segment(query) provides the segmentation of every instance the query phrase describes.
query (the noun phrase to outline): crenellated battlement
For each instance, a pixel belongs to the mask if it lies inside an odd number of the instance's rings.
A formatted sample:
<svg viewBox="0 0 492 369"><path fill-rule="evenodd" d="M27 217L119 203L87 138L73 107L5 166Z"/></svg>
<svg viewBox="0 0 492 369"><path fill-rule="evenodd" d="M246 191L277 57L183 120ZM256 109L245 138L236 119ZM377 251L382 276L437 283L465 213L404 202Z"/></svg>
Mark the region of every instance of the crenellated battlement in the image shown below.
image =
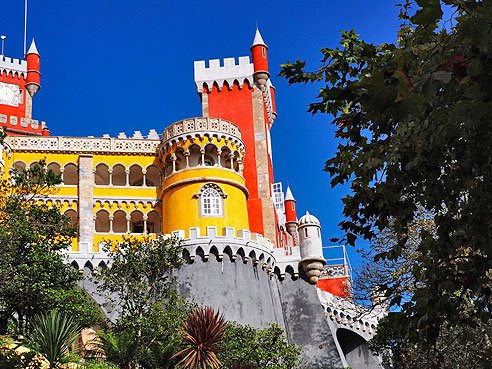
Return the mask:
<svg viewBox="0 0 492 369"><path fill-rule="evenodd" d="M241 88L242 88L246 80L250 86L254 86L254 80L253 75L254 71L254 67L250 60L249 56L238 57L238 63L236 64L235 58L224 58L222 67L220 59L215 59L209 60L209 67L206 67L206 62L203 60L194 62L195 83L199 92L203 92L203 86L205 83L210 90L216 82L220 91L226 82L230 90L236 80Z"/></svg>
<svg viewBox="0 0 492 369"><path fill-rule="evenodd" d="M193 264L199 257L204 261L208 261L212 255L216 260L221 261L225 255L229 257L232 262L241 261L245 264L250 260L253 266L258 265L272 276L276 261L273 252L273 245L269 239L264 238L262 234L252 233L246 229L241 229L237 230L233 227L224 227L219 235L216 227L207 227L206 235L201 235L199 227L189 228L189 237L185 239L185 230L179 230L173 231L171 235L167 234L164 236L171 237L176 237L181 240L181 245L183 248L183 257L186 263ZM66 253L71 263L80 267L88 263L95 267L103 262L106 264L109 262L109 256L102 251L93 252L91 245L79 245L79 251L71 251Z"/></svg>
<svg viewBox="0 0 492 369"><path fill-rule="evenodd" d="M27 118L22 118L15 116L9 116L5 114L0 114L0 125L7 125L7 129L13 131L20 130L18 131L23 133L27 132L21 128L27 128L29 127L36 132L38 130L37 134L41 134L42 130L46 125L45 121L39 122L38 120L34 120Z"/></svg>
<svg viewBox="0 0 492 369"><path fill-rule="evenodd" d="M0 74L6 73L7 75L11 73L13 77L16 73L18 76L23 75L24 78L27 78L27 63L25 60L21 60L4 56L0 56Z"/></svg>

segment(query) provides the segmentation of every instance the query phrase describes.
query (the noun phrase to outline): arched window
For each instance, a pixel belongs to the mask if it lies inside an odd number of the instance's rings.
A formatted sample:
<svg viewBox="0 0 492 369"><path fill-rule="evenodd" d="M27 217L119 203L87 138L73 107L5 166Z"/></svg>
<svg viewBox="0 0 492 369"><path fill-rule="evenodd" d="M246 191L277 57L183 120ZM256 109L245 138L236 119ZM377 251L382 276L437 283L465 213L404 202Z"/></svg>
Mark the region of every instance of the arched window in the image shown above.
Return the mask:
<svg viewBox="0 0 492 369"><path fill-rule="evenodd" d="M65 165L63 175L63 181L64 185L77 185L78 183L78 166L72 163L70 163Z"/></svg>
<svg viewBox="0 0 492 369"><path fill-rule="evenodd" d="M116 233L127 233L127 224L126 213L122 210L118 210L113 213L113 232Z"/></svg>
<svg viewBox="0 0 492 369"><path fill-rule="evenodd" d="M47 169L49 172L49 170L53 171L54 174L59 175L61 174L61 169L60 164L59 164L55 162L52 162L47 165Z"/></svg>
<svg viewBox="0 0 492 369"><path fill-rule="evenodd" d="M184 149L182 148L178 148L175 152L176 160L175 164L176 168L176 171L179 171L185 169L187 165L187 160L185 155L184 154Z"/></svg>
<svg viewBox="0 0 492 369"><path fill-rule="evenodd" d="M142 168L138 165L135 164L130 167L129 177L130 181L130 186L143 186L143 175Z"/></svg>
<svg viewBox="0 0 492 369"><path fill-rule="evenodd" d="M218 158L218 151L216 146L212 144L207 144L205 147L204 161L203 165L206 166L214 166L217 164Z"/></svg>
<svg viewBox="0 0 492 369"><path fill-rule="evenodd" d="M221 148L220 165L225 168L232 169L233 165L233 156L229 147L225 146Z"/></svg>
<svg viewBox="0 0 492 369"><path fill-rule="evenodd" d="M144 225L143 214L139 211L133 211L131 214L131 233L136 233L140 234L144 233Z"/></svg>
<svg viewBox="0 0 492 369"><path fill-rule="evenodd" d="M71 226L78 226L78 216L77 212L73 209L69 209L64 212L64 215L70 218L71 222Z"/></svg>
<svg viewBox="0 0 492 369"><path fill-rule="evenodd" d="M205 183L200 189L198 193L193 196L199 199L199 217L224 217L224 200L228 195L223 192L222 188L218 185L214 183Z"/></svg>
<svg viewBox="0 0 492 369"><path fill-rule="evenodd" d="M109 214L107 211L103 210L99 210L96 214L95 227L95 231L99 233L109 233L110 231L110 225Z"/></svg>
<svg viewBox="0 0 492 369"><path fill-rule="evenodd" d="M116 164L113 168L112 173L112 184L115 186L125 186L126 184L126 173L125 168L124 166L120 164Z"/></svg>
<svg viewBox="0 0 492 369"><path fill-rule="evenodd" d="M154 210L153 210L148 213L147 218L147 233L157 233L157 234L161 233L161 220L160 216L158 212Z"/></svg>
<svg viewBox="0 0 492 369"><path fill-rule="evenodd" d="M202 160L201 147L196 144L192 144L188 149L189 153L190 153L188 158L189 166L191 167L195 167L201 165Z"/></svg>
<svg viewBox="0 0 492 369"><path fill-rule="evenodd" d="M172 174L173 172L173 163L171 158L171 154L168 154L165 159L164 162L164 172L165 176L168 176Z"/></svg>
<svg viewBox="0 0 492 369"><path fill-rule="evenodd" d="M22 173L26 168L26 164L22 161L16 161L13 166L19 173Z"/></svg>
<svg viewBox="0 0 492 369"><path fill-rule="evenodd" d="M160 188L161 184L160 176L160 172L158 167L154 165L151 165L147 167L146 174L146 186Z"/></svg>
<svg viewBox="0 0 492 369"><path fill-rule="evenodd" d="M95 184L98 185L109 185L110 183L110 178L109 167L105 164L101 163L96 166L95 175Z"/></svg>
<svg viewBox="0 0 492 369"><path fill-rule="evenodd" d="M238 152L239 151L234 151L233 156L234 154L233 161L233 168L236 172L240 172L240 167L239 162L240 156Z"/></svg>
<svg viewBox="0 0 492 369"><path fill-rule="evenodd" d="M202 211L204 216L217 216L221 215L222 211L221 203L221 199L220 195L217 190L211 188L207 188L202 195Z"/></svg>

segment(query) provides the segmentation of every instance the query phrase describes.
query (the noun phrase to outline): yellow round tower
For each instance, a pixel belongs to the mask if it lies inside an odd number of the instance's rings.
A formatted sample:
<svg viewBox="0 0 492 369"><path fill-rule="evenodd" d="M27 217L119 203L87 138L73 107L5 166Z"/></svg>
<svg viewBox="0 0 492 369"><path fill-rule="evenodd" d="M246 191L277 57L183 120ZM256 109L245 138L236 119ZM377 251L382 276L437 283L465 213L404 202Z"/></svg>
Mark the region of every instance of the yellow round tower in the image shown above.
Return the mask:
<svg viewBox="0 0 492 369"><path fill-rule="evenodd" d="M248 215L246 202L248 193L242 173L245 149L239 128L232 123L218 118L201 117L188 119L174 123L164 131L159 153L162 164L164 177L161 195L162 205L163 233L169 233L180 229L185 231L187 238L189 227L199 227L202 234L206 234L207 226L215 226L218 230L224 227L234 227L238 229L249 229Z"/></svg>

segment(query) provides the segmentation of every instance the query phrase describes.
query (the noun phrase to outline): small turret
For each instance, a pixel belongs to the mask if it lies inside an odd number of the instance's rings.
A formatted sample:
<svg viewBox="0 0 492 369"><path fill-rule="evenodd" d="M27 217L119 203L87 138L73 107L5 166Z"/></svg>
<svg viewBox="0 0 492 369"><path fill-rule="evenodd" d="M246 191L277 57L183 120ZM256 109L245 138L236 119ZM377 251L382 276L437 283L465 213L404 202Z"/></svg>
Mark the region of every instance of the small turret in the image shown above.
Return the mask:
<svg viewBox="0 0 492 369"><path fill-rule="evenodd" d="M323 257L322 242L320 228L320 223L318 219L307 212L299 221L300 252L301 256L300 263L309 279L310 283L316 284L326 261Z"/></svg>
<svg viewBox="0 0 492 369"><path fill-rule="evenodd" d="M269 79L270 74L268 70L268 58L267 54L268 46L264 42L262 37L257 27L254 40L252 45L250 49L252 54L252 59L254 67L254 72L253 74L256 82L262 91L264 90L268 79Z"/></svg>
<svg viewBox="0 0 492 369"><path fill-rule="evenodd" d="M286 223L285 221L287 231L291 236L297 239L297 231L298 223L296 213L296 201L293 195L289 186L288 186L286 191L285 200L284 198L285 207Z"/></svg>
<svg viewBox="0 0 492 369"><path fill-rule="evenodd" d="M26 88L32 98L37 93L40 88L40 56L36 47L34 39L33 39L29 49L25 57L27 62L27 71Z"/></svg>

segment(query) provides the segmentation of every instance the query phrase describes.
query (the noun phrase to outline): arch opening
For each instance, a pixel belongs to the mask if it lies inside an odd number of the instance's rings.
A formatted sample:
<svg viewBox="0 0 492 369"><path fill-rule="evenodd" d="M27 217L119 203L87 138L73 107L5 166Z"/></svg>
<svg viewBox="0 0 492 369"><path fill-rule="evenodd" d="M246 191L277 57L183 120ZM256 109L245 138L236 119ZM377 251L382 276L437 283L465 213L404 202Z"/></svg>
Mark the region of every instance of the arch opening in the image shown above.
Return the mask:
<svg viewBox="0 0 492 369"><path fill-rule="evenodd" d="M368 347L367 342L365 339L356 333L344 328L337 329L336 336L346 360L349 366L354 368L367 369L380 368L379 362L376 356L372 354Z"/></svg>
<svg viewBox="0 0 492 369"><path fill-rule="evenodd" d="M95 184L98 185L109 185L110 183L110 179L109 166L105 164L99 164L96 166L95 175Z"/></svg>
<svg viewBox="0 0 492 369"><path fill-rule="evenodd" d="M78 178L79 176L78 169L77 165L73 164L74 163L70 163L65 165L63 173L63 181L64 185L77 185L78 183Z"/></svg>

